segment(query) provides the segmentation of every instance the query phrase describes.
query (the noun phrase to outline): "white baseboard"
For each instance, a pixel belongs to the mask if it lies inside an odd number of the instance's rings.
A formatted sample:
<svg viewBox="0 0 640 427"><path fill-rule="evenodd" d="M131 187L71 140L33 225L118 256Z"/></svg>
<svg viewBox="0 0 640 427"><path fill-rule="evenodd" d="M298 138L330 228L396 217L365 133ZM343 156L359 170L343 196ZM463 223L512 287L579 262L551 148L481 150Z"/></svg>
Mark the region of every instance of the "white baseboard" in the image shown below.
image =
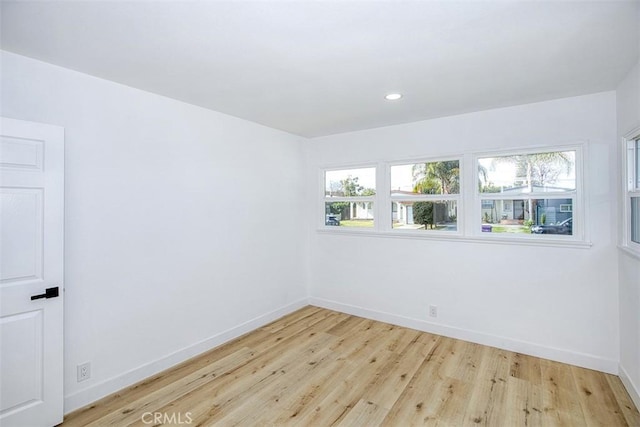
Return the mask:
<svg viewBox="0 0 640 427"><path fill-rule="evenodd" d="M299 309L309 304L308 298L302 298L279 309L266 313L223 332L189 346L156 360L143 365L117 376L96 384L90 387L65 396L64 401L64 412L67 414L108 395L114 393L171 367L186 360L267 324L283 316Z"/></svg>
<svg viewBox="0 0 640 427"><path fill-rule="evenodd" d="M622 365L619 365L619 376L622 382L630 396L632 400L635 404L637 408L640 408L640 390L638 386L634 384L630 377Z"/></svg>
<svg viewBox="0 0 640 427"><path fill-rule="evenodd" d="M310 297L309 304L362 317L436 334L529 355L587 368L617 375L619 365L617 360L603 358L596 356L567 350L544 346L537 344L460 328L453 327L385 312L378 311L316 297Z"/></svg>

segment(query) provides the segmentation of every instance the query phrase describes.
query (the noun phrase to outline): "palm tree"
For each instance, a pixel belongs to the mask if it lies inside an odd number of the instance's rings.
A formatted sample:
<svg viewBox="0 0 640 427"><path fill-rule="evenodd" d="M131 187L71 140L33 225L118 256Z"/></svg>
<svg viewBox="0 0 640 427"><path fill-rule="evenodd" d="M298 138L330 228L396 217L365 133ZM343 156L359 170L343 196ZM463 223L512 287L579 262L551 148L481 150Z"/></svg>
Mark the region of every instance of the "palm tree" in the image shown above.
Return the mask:
<svg viewBox="0 0 640 427"><path fill-rule="evenodd" d="M434 162L414 165L413 170L414 182L414 192L425 194L457 194L459 191L459 161L450 161Z"/></svg>
<svg viewBox="0 0 640 427"><path fill-rule="evenodd" d="M478 163L478 188L481 193L482 189L482 188L488 185L488 171L486 167Z"/></svg>
<svg viewBox="0 0 640 427"><path fill-rule="evenodd" d="M432 178L427 178L425 177L416 182L413 188L414 193L425 194L442 194L441 189L442 188L440 182Z"/></svg>

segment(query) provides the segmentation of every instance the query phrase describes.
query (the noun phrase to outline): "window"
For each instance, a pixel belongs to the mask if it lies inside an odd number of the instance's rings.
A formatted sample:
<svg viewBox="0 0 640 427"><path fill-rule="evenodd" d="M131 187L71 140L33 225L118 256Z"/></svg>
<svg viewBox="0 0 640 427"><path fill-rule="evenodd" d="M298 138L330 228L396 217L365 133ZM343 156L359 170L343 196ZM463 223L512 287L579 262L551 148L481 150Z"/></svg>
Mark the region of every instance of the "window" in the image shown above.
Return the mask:
<svg viewBox="0 0 640 427"><path fill-rule="evenodd" d="M326 227L345 227L372 228L374 224L374 203L376 192L376 168L370 167L368 168L330 170L324 171L324 204L325 216L324 223Z"/></svg>
<svg viewBox="0 0 640 427"><path fill-rule="evenodd" d="M481 202L482 209L493 209L494 207L495 201L493 200L484 200L484 198Z"/></svg>
<svg viewBox="0 0 640 427"><path fill-rule="evenodd" d="M574 236L573 218L575 209L579 194L576 165L577 149L564 151L525 152L506 155L482 157L477 158L477 193L479 200L480 231L484 233L505 233L527 235L537 235Z"/></svg>
<svg viewBox="0 0 640 427"><path fill-rule="evenodd" d="M624 245L631 249L640 251L640 136L639 131L636 131L634 136L627 139L627 153L626 157L627 165L627 182L625 190L625 218Z"/></svg>
<svg viewBox="0 0 640 427"><path fill-rule="evenodd" d="M460 195L460 160L446 160L442 161L431 161L397 165L390 166L391 227L395 230L413 230L454 232L458 230L458 210Z"/></svg>
<svg viewBox="0 0 640 427"><path fill-rule="evenodd" d="M584 221L585 216L582 190L583 145L577 144L572 146L541 148L520 151L478 154L470 152L438 158L387 161L323 169L318 175L320 190L317 222L324 230L360 234L364 233L400 237L423 237L427 239L478 240L509 243L516 239L523 245L591 246L586 240ZM627 201L629 240L640 249L640 181L639 176L640 128L629 146L630 195Z"/></svg>

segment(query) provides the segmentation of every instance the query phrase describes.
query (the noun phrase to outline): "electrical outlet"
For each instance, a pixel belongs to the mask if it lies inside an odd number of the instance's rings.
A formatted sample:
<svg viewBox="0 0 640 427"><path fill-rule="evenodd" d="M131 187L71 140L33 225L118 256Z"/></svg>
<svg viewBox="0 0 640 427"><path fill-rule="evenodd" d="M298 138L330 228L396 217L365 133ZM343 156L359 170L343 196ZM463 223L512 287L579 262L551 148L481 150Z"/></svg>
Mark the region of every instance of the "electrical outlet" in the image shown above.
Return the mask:
<svg viewBox="0 0 640 427"><path fill-rule="evenodd" d="M437 306L433 305L429 305L429 316L434 318L438 316L438 310Z"/></svg>
<svg viewBox="0 0 640 427"><path fill-rule="evenodd" d="M77 382L81 382L89 379L91 375L91 367L90 362L88 362L83 364L77 365Z"/></svg>

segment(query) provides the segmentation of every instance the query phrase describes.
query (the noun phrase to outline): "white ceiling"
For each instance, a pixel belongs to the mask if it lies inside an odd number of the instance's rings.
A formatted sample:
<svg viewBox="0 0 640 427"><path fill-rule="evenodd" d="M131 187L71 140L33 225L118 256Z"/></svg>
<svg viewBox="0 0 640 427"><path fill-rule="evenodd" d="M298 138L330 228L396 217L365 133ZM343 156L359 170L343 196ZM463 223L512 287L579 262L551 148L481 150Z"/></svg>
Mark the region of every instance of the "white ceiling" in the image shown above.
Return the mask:
<svg viewBox="0 0 640 427"><path fill-rule="evenodd" d="M3 49L308 137L319 136L614 89L638 59L640 48L640 1L310 1L45 1L2 1L1 43ZM385 101L383 95L394 90L406 94L400 102Z"/></svg>

